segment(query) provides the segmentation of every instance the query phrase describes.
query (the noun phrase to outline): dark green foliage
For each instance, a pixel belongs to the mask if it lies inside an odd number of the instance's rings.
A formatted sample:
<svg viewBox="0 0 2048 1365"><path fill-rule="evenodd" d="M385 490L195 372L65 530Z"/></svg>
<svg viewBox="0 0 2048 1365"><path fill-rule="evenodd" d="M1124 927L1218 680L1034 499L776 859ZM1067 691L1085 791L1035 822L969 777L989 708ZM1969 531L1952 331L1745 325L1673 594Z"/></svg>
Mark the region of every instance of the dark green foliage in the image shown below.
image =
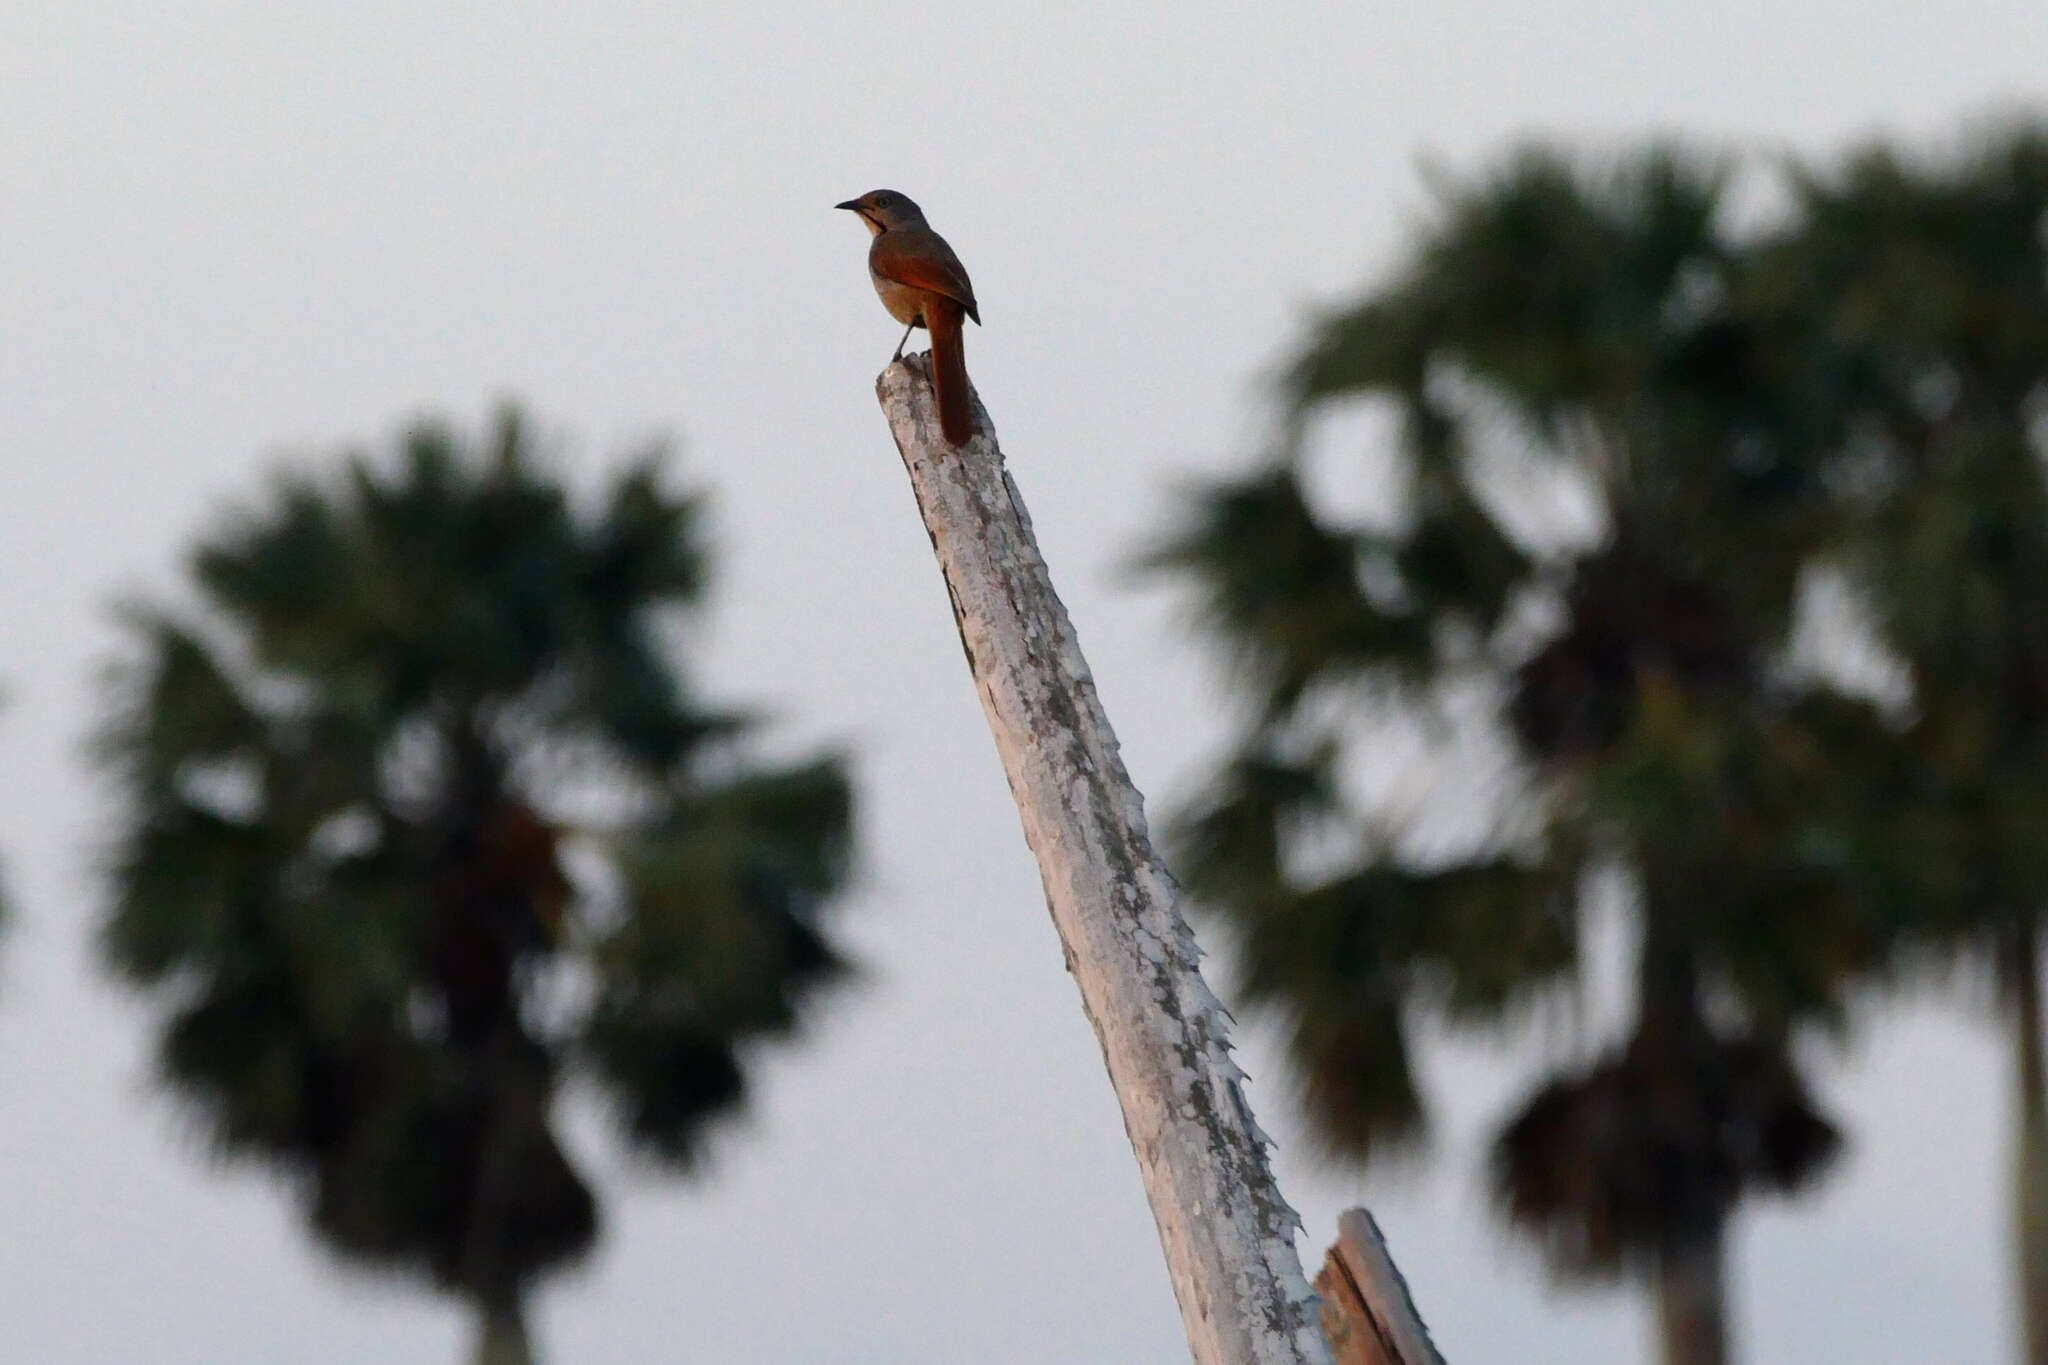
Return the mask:
<svg viewBox="0 0 2048 1365"><path fill-rule="evenodd" d="M1441 184L1441 215L1394 284L1347 311L1323 321L1291 369L1290 393L1299 407L1348 392L1422 392L1433 361L1449 351L1539 422L1565 418L1576 404L1608 402L1657 378L1676 354L1698 345L1700 320L1686 314L1712 308L1717 271L1729 257L1715 224L1725 177L1721 168L1660 147L1593 181L1555 151L1530 147L1511 157L1503 171L1478 186Z"/></svg>
<svg viewBox="0 0 2048 1365"><path fill-rule="evenodd" d="M127 800L102 943L107 964L161 1005L160 1068L227 1155L268 1161L297 1179L321 1237L345 1254L417 1271L491 1309L589 1247L597 1231L596 1198L556 1138L551 1104L562 1083L580 1075L610 1102L631 1145L671 1162L695 1156L710 1120L744 1098L743 1047L793 1030L805 1001L843 968L820 914L845 883L851 851L852 791L836 757L768 770L743 764L744 721L694 701L661 633L699 600L706 582L699 498L666 491L658 452L617 477L595 513L583 513L535 463L525 429L508 413L476 448L438 425L414 429L391 464L351 458L335 482L293 476L203 544L191 560L201 608L187 618L141 607L128 613L136 642L101 749ZM576 855L610 873L572 881Z"/></svg>
<svg viewBox="0 0 2048 1365"><path fill-rule="evenodd" d="M1522 153L1484 183L1445 189L1441 214L1393 281L1316 324L1286 383L1297 437L1332 398L1374 396L1398 408L1410 493L1392 536L1336 522L1304 495L1297 454L1194 494L1151 564L1177 578L1251 695L1234 753L1177 823L1181 869L1195 895L1224 914L1241 948L1245 995L1284 1018L1314 1123L1338 1150L1361 1158L1415 1131L1424 1115L1407 1032L1426 1016L1498 1026L1575 981L1586 877L1613 869L1629 884L1641 938L1634 1026L1592 1066L1546 1078L1501 1132L1496 1161L1503 1211L1538 1237L1562 1272L1651 1267L1676 1246L1717 1246L1726 1215L1747 1193L1793 1191L1820 1174L1840 1142L1792 1063L1789 1040L1804 1023L1840 1024L1849 985L1886 962L1909 894L1940 879L1900 864L1952 842L1945 822L1915 814L1928 786L1893 723L1871 706L1784 670L1803 578L1841 548L1859 511L1823 434L1842 427L1807 399L1793 318L1756 306L1758 250L1723 233L1724 168L1657 147L1595 175L1543 150ZM1511 498L1542 478L1565 478L1596 495L1603 522L1591 543L1508 527ZM1375 737L1422 748L1406 787L1449 792L1421 817L1344 776L1373 770Z"/></svg>
<svg viewBox="0 0 2048 1365"><path fill-rule="evenodd" d="M1826 413L1858 456L1852 488L1862 516L1841 553L1887 642L1908 663L1914 679L1918 754L1966 849L1953 876L1959 896L1943 901L1981 929L2038 915L2048 877L2048 782L2048 500L2042 465L2048 453L2048 126L1998 130L1950 165L1915 165L1884 149L1870 149L1837 174L1804 173L1798 181L1804 222L1769 255L1763 303L1784 315L1816 363L1807 400ZM1922 916L1943 942L1970 943Z"/></svg>
<svg viewBox="0 0 2048 1365"><path fill-rule="evenodd" d="M1822 1168L1840 1145L1840 1134L1817 1108L1778 1040L1721 1039L1702 1033L1676 1039L1646 1032L1587 1069L1546 1081L1500 1133L1493 1152L1495 1186L1509 1217L1541 1237L1549 1263L1565 1274L1605 1275L1630 1265L1653 1271L1655 1259L1701 1229L1719 1226L1746 1192L1796 1193Z"/></svg>
<svg viewBox="0 0 2048 1365"><path fill-rule="evenodd" d="M646 829L622 855L621 872L638 911L594 948L602 970L584 1041L593 1065L608 1081L625 1130L646 1147L676 1161L693 1156L705 1117L739 1099L744 1081L730 1039L783 1034L795 1024L802 995L837 968L837 957L816 926L811 908L838 887L848 854L850 792L835 760L711 785L680 804L667 821Z"/></svg>
<svg viewBox="0 0 2048 1365"><path fill-rule="evenodd" d="M1249 685L1279 708L1293 703L1310 680L1377 667L1390 656L1422 663L1427 656L1426 618L1409 611L1388 611L1374 604L1359 578L1359 560L1380 547L1365 533L1329 527L1317 521L1291 468L1278 467L1192 493L1187 499L1180 526L1142 561L1148 568L1185 574L1199 593L1201 614Z"/></svg>
<svg viewBox="0 0 2048 1365"><path fill-rule="evenodd" d="M2048 1359L2048 1067L2044 1067L2038 957L2048 866L2048 421L2048 123L1986 129L1958 156L1935 163L1872 147L1838 170L1797 175L1799 223L1764 255L1755 304L1811 363L1795 374L1801 401L1824 418L1832 441L1848 454L1839 483L1857 510L1837 556L1886 644L1910 669L1916 722L1910 739L1921 809L1891 863L1902 884L1923 894L1902 923L1916 949L1973 965L1995 982L2015 1061L2013 1211L2025 1359Z"/></svg>

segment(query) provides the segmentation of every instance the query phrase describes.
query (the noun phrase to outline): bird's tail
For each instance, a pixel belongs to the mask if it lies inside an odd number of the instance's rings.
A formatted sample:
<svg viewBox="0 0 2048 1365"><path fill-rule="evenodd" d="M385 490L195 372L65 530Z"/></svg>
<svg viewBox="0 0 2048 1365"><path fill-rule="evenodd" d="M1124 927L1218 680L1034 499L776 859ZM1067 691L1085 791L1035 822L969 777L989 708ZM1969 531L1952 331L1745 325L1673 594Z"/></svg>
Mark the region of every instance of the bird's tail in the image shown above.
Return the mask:
<svg viewBox="0 0 2048 1365"><path fill-rule="evenodd" d="M935 387L941 427L947 441L957 447L965 444L973 433L972 392L964 361L963 328L963 311L957 303L946 300L926 308L926 322L931 335L932 375Z"/></svg>

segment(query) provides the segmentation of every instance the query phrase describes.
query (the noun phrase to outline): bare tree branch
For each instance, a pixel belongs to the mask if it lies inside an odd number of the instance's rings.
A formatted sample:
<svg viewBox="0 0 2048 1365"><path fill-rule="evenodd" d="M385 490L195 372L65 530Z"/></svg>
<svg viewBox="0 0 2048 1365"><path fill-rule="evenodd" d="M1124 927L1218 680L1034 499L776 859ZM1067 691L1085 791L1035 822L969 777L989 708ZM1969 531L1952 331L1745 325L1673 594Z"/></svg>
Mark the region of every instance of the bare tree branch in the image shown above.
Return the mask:
<svg viewBox="0 0 2048 1365"><path fill-rule="evenodd" d="M1444 1365L1412 1301L1405 1282L1392 1260L1382 1234L1367 1209L1354 1208L1339 1216L1339 1236L1314 1284L1322 1299L1322 1321L1335 1350L1338 1365Z"/></svg>
<svg viewBox="0 0 2048 1365"><path fill-rule="evenodd" d="M957 451L941 435L925 356L914 356L883 371L877 389L941 566L961 637L1085 1011L1095 1029L1144 1179L1196 1365L1327 1365L1331 1356L1292 1239L1300 1220L1278 1193L1228 1040L1228 1016L1199 974L1199 950L1178 905L1178 890L1151 846L1140 795L1129 780L1066 611L1055 594L1017 489L1007 476L986 412L976 403L976 434Z"/></svg>

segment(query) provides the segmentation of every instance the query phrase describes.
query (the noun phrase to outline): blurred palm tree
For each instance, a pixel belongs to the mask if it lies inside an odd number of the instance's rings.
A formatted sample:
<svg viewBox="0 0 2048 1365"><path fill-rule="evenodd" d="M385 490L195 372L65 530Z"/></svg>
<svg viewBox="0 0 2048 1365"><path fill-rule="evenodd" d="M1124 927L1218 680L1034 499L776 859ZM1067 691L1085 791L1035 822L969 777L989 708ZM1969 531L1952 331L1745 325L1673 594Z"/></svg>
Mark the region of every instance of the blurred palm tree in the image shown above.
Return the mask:
<svg viewBox="0 0 2048 1365"><path fill-rule="evenodd" d="M1923 836L1905 815L1914 775L1878 709L1787 667L1809 566L1836 530L1835 486L1810 451L1813 419L1775 372L1790 361L1779 337L1739 309L1748 259L1720 227L1727 175L1720 166L1658 147L1594 176L1545 151L1525 151L1484 184L1444 188L1442 212L1392 282L1320 321L1285 381L1290 425L1277 456L1252 472L1195 490L1150 563L1186 585L1249 698L1236 747L1178 823L1179 865L1197 897L1223 912L1241 947L1245 994L1286 1019L1311 1116L1339 1153L1362 1159L1419 1132L1424 1113L1409 1042L1419 1017L1508 1029L1577 979L1588 887L1625 884L1635 915L1634 1006L1624 1034L1544 1076L1497 1134L1492 1163L1502 1209L1564 1274L1638 1273L1653 1285L1669 1365L1725 1360L1725 1227L1744 1198L1804 1188L1841 1145L1792 1053L1803 1025L1841 1026L1845 988L1883 960L1893 865ZM1312 420L1357 399L1398 415L1401 457L1380 520L1340 516L1314 490L1354 481L1310 456Z"/></svg>
<svg viewBox="0 0 2048 1365"><path fill-rule="evenodd" d="M616 478L596 515L584 515L537 466L527 431L510 411L474 446L435 424L411 431L393 467L356 456L335 486L296 478L195 551L191 570L202 608L184 617L149 607L129 613L139 652L124 671L103 748L127 799L103 941L106 962L161 1003L160 1069L228 1157L259 1159L294 1177L317 1236L344 1255L421 1274L475 1306L480 1363L530 1360L523 1308L531 1285L588 1250L598 1230L595 1195L558 1140L553 1100L572 1076L605 1100L630 1146L683 1168L700 1153L708 1121L742 1101L741 1045L792 1031L801 1005L842 968L819 915L847 879L852 793L838 758L753 767L739 745L750 723L694 699L673 664L669 627L705 590L700 499L664 490L658 451Z"/></svg>
<svg viewBox="0 0 2048 1365"><path fill-rule="evenodd" d="M1987 128L1963 155L1918 166L1881 147L1864 151L1838 170L1797 175L1799 221L1758 270L1758 299L1800 338L1808 405L1835 424L1828 439L1849 453L1844 484L1859 514L1838 558L1880 637L1910 668L1917 755L1955 833L1945 892L1915 921L1923 946L1982 967L1993 981L2011 1037L2016 1115L2013 1208L2026 1360L2048 1365L2048 1100L2044 1091L2039 939L2048 898L2048 485L2048 124Z"/></svg>

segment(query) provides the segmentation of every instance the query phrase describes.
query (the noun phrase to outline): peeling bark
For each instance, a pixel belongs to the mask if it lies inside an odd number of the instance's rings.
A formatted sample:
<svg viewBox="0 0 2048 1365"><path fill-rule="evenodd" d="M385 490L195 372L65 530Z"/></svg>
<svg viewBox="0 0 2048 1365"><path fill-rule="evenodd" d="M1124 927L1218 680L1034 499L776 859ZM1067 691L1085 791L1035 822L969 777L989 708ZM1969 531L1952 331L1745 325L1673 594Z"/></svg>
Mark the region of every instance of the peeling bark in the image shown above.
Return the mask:
<svg viewBox="0 0 2048 1365"><path fill-rule="evenodd" d="M1444 1365L1411 1299L1404 1279L1392 1261L1384 1237L1368 1210L1354 1207L1339 1216L1339 1240L1331 1247L1314 1287L1322 1298L1321 1318L1339 1365Z"/></svg>
<svg viewBox="0 0 2048 1365"><path fill-rule="evenodd" d="M1149 1197L1194 1359L1200 1365L1326 1365L1331 1356L1292 1240L1300 1220L1278 1193L1228 1039L1228 1016L1199 974L1199 950L1178 905L1178 890L1151 846L1139 794L1130 782L1067 614L1053 590L1019 494L1007 475L986 412L975 402L975 434L963 448L950 447L940 432L926 356L913 356L884 370L877 388L942 570L964 647L1086 1015L1096 1031Z"/></svg>

